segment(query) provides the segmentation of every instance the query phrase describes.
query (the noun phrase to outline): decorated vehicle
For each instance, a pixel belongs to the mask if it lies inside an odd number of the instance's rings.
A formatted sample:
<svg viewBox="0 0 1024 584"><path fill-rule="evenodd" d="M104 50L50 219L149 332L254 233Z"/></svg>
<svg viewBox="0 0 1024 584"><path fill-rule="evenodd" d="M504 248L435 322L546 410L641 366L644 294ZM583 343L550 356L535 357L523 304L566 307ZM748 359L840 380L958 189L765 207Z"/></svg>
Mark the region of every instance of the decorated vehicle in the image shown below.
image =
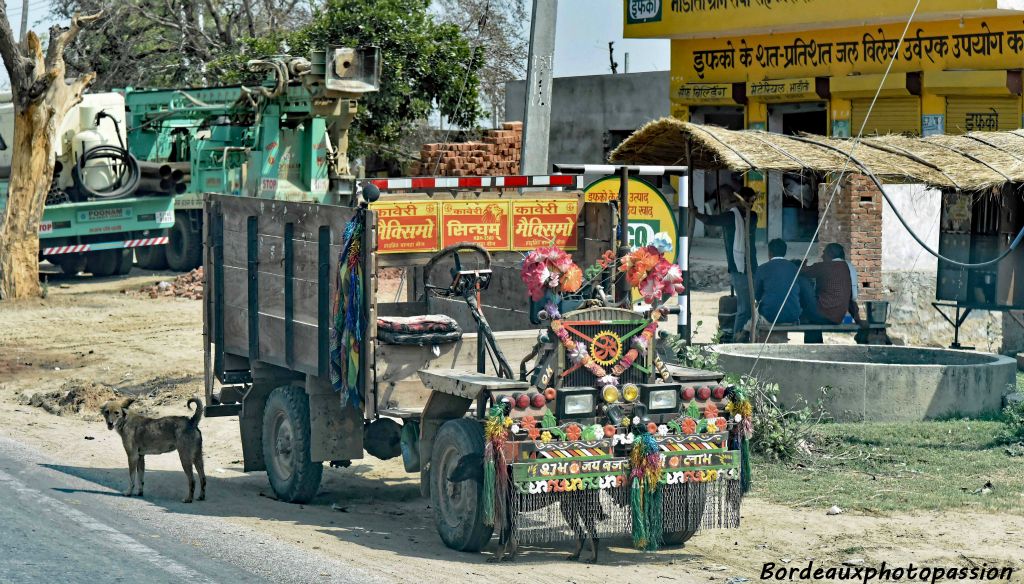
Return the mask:
<svg viewBox="0 0 1024 584"><path fill-rule="evenodd" d="M720 374L686 369L665 362L658 352L659 324L679 310L667 304L683 289L682 268L664 258L671 239L659 234L650 245L627 251L601 215L614 216L615 204L575 207L580 191L484 194L472 198L483 209L523 198L547 209L573 208L571 244L587 239L607 246L568 251L556 246L492 252L479 244L465 241L442 247L442 232L456 222L441 215L439 204L453 193L388 193L377 200L374 185L367 183L356 207L208 194L207 318L210 415L239 415L246 470L266 470L275 493L284 501L306 502L317 493L325 460L342 467L367 452L380 459L402 456L407 471L420 473L423 495L430 497L438 533L449 548L479 551L497 531L506 554L520 541L591 540L595 558L597 538L631 534L637 547L647 550L686 541L700 529L738 526L740 499L749 475L745 445L752 429L749 401L736 388L724 385ZM410 300L393 302L379 291L382 270L407 265L409 285L396 293ZM621 294L605 289L620 279L637 291L644 304L634 307L629 288ZM585 269L575 262L588 256L594 259ZM463 225L477 229L467 212ZM520 362L517 374L508 357Z"/></svg>
<svg viewBox="0 0 1024 584"><path fill-rule="evenodd" d="M330 192L288 192L259 188L277 169L249 164L246 192L207 193L203 199L207 416L238 416L245 471L265 471L276 496L285 502L309 502L318 492L325 461L343 468L366 453L381 459L402 457L406 471L418 474L441 540L455 550L479 551L497 531L506 558L518 541L578 540L577 557L588 538L595 558L598 537L628 533L643 550L687 540L700 528L737 526L746 459L741 453L750 429L749 403L717 373L676 368L658 356L658 324L679 310L675 298L684 290L685 252L678 266L665 258L675 239L659 234L638 249L628 249L628 191L615 200L587 201L581 176L421 177L354 181L346 163L347 129L360 95L377 87L377 58L332 48L299 67L278 92L307 91L316 111L292 111L288 125L301 128L319 112L344 113L330 138ZM660 180L687 172L679 167L624 167L614 170ZM646 304L633 306L633 289Z"/></svg>

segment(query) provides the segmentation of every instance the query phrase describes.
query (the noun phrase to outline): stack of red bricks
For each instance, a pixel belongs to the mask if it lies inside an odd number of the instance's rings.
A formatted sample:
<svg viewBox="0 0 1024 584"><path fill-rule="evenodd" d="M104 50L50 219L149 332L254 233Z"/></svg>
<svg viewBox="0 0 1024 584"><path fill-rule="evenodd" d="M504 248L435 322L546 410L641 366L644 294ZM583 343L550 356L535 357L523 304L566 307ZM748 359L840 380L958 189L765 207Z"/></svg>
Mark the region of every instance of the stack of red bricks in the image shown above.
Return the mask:
<svg viewBox="0 0 1024 584"><path fill-rule="evenodd" d="M841 244L858 272L859 284L859 301L880 299L881 289L882 221L882 195L870 179L862 175L852 175L845 180L826 215L825 208L834 187L830 184L819 193L819 214L825 217L819 239L821 246L833 242Z"/></svg>
<svg viewBox="0 0 1024 584"><path fill-rule="evenodd" d="M422 146L420 160L411 166L410 173L414 176L491 176L512 175L520 173L520 163L522 139L522 122L505 122L500 130L486 130L482 141L444 144L440 143L426 144Z"/></svg>

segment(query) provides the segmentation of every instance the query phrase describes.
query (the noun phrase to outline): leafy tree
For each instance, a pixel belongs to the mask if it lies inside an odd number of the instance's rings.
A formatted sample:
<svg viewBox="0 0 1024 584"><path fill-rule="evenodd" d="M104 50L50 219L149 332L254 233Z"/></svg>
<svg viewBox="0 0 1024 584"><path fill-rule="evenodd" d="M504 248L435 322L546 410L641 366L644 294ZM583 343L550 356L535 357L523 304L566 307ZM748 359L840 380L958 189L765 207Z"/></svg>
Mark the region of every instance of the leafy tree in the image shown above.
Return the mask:
<svg viewBox="0 0 1024 584"><path fill-rule="evenodd" d="M105 7L105 16L96 22L69 47L67 59L70 69L81 71L95 71L97 75L95 87L100 90L129 86L169 87L208 84L207 65L222 54L240 51L247 39L261 37L279 30L292 30L308 23L312 13L308 4L300 0L204 0L200 2L193 0L56 0L52 12L59 17L68 17L76 12L90 13Z"/></svg>
<svg viewBox="0 0 1024 584"><path fill-rule="evenodd" d="M482 53L484 61L479 73L483 100L491 116L492 125L497 126L504 117L505 83L526 77L529 46L526 29L522 24L528 22L529 16L525 0L435 0L443 21L459 26L465 36L471 40L475 49Z"/></svg>
<svg viewBox="0 0 1024 584"><path fill-rule="evenodd" d="M116 3L115 16L100 22L74 45L68 59L78 70L96 70L98 89L127 86L165 87L260 82L264 73L253 74L245 67L248 60L275 54L303 55L332 46L378 46L384 63L380 91L365 98L349 137L353 155L395 147L415 123L426 118L436 109L457 125L473 127L480 116L480 72L486 60L484 51L474 51L458 25L442 21L428 0L327 0L316 9L296 0L280 2L249 0L127 0L59 0L58 15L90 5Z"/></svg>
<svg viewBox="0 0 1024 584"><path fill-rule="evenodd" d="M245 79L244 60L278 51L301 55L330 46L376 46L380 48L383 69L380 90L367 96L362 103L363 113L356 118L350 138L354 154L396 145L404 134L418 121L427 118L435 108L456 125L472 127L480 116L479 72L484 62L483 53L473 51L469 42L455 24L440 22L430 10L430 0L327 0L323 7L315 11L311 23L293 33L249 41L246 51L213 65L210 71L216 71L225 82Z"/></svg>
<svg viewBox="0 0 1024 584"><path fill-rule="evenodd" d="M14 120L11 140L12 156L6 204L0 217L0 299L19 299L39 296L41 291L38 279L39 226L55 165L54 146L58 139L57 134L67 112L81 101L81 94L93 80L93 75L88 73L76 78L68 78L64 55L65 49L85 27L97 19L99 15L85 16L73 15L67 28L55 25L50 29L45 50L36 32L28 31L23 42L17 42L6 16L6 2L0 0L0 53L11 83Z"/></svg>

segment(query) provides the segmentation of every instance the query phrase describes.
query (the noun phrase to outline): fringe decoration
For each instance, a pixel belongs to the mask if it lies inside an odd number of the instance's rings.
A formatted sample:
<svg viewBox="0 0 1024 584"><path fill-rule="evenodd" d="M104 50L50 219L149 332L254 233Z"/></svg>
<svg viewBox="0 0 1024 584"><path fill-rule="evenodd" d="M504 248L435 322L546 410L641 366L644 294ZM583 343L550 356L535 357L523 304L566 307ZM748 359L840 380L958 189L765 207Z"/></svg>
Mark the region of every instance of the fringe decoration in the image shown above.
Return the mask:
<svg viewBox="0 0 1024 584"><path fill-rule="evenodd" d="M494 525L495 519L495 493L496 477L495 458L492 445L488 442L485 446L484 461L484 474L481 505L483 510L483 520L485 525Z"/></svg>
<svg viewBox="0 0 1024 584"><path fill-rule="evenodd" d="M490 408L484 428L485 439L484 462L484 475L482 499L481 504L483 508L485 525L493 525L496 529L500 529L505 512L505 502L508 494L509 482L508 464L504 457L503 446L508 437L504 408L503 404L496 404Z"/></svg>
<svg viewBox="0 0 1024 584"><path fill-rule="evenodd" d="M330 376L332 388L339 393L342 407L349 405L357 409L362 407L363 372L360 366L360 351L367 323L363 308L363 277L361 255L361 243L364 227L365 210L360 209L345 226L341 251L338 258L339 266L333 305L333 326L330 332Z"/></svg>
<svg viewBox="0 0 1024 584"><path fill-rule="evenodd" d="M656 551L662 542L663 526L662 516L663 512L662 496L660 483L662 466L660 450L653 436L642 429L636 438L630 455L631 473L631 495L630 499L632 519L632 532L634 547L641 550Z"/></svg>
<svg viewBox="0 0 1024 584"><path fill-rule="evenodd" d="M748 438L744 436L742 439L740 455L741 455L741 471L740 476L741 490L742 494L748 493L751 487L752 479L752 475L751 452Z"/></svg>

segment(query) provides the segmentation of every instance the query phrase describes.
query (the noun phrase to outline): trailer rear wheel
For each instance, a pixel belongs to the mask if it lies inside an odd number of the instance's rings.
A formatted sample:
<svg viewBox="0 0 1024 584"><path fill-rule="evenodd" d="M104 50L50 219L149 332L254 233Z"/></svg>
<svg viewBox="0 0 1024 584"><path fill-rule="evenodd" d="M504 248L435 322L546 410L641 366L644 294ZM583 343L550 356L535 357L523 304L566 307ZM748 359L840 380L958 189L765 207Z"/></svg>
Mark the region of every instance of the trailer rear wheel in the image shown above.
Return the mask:
<svg viewBox="0 0 1024 584"><path fill-rule="evenodd" d="M135 252L137 263L140 268L148 270L162 270L167 268L166 245L156 245L136 248Z"/></svg>
<svg viewBox="0 0 1024 584"><path fill-rule="evenodd" d="M117 273L120 267L122 257L121 252L124 250L102 250L87 252L86 270L96 277L106 277L111 276Z"/></svg>
<svg viewBox="0 0 1024 584"><path fill-rule="evenodd" d="M485 525L481 506L483 482L482 463L480 473L462 481L452 481L448 479L462 458L469 455L482 458L484 450L484 435L481 423L468 419L455 419L444 423L438 432L433 445L430 467L431 500L434 511L436 528L441 538L448 547L460 551L476 552L483 548L490 539L494 527Z"/></svg>
<svg viewBox="0 0 1024 584"><path fill-rule="evenodd" d="M264 411L262 441L264 458L269 481L275 493L280 500L293 503L306 503L313 499L319 488L323 470L322 463L310 461L310 418L308 398L303 389L293 386L281 386L270 392Z"/></svg>
<svg viewBox="0 0 1024 584"><path fill-rule="evenodd" d="M174 226L169 230L168 236L169 240L165 248L166 260L171 270L182 272L187 272L199 266L202 260L202 235L194 229L188 215L184 213L177 213Z"/></svg>

